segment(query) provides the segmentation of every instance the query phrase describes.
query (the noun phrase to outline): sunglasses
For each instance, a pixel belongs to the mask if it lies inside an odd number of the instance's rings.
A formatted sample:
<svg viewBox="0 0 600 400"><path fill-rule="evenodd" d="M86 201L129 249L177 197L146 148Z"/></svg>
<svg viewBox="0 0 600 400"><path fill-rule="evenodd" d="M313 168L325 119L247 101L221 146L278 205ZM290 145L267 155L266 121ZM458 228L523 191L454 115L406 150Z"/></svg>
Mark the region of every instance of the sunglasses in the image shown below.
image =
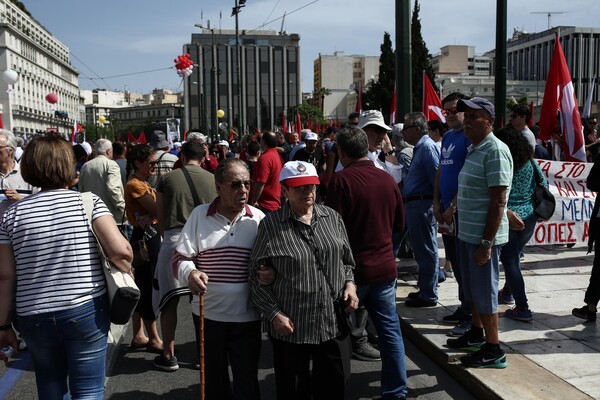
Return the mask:
<svg viewBox="0 0 600 400"><path fill-rule="evenodd" d="M402 132L403 132L409 129L413 128L417 128L418 126L413 124L411 125L407 125L403 126Z"/></svg>
<svg viewBox="0 0 600 400"><path fill-rule="evenodd" d="M249 189L251 185L252 181L250 180L245 180L243 181L233 181L229 183L225 184L228 186L233 190L238 190L242 188L243 185L246 188L244 189Z"/></svg>
<svg viewBox="0 0 600 400"><path fill-rule="evenodd" d="M443 109L442 111L442 115L445 117L449 115L450 114L456 115L459 111L458 111L457 107L452 107L448 109Z"/></svg>

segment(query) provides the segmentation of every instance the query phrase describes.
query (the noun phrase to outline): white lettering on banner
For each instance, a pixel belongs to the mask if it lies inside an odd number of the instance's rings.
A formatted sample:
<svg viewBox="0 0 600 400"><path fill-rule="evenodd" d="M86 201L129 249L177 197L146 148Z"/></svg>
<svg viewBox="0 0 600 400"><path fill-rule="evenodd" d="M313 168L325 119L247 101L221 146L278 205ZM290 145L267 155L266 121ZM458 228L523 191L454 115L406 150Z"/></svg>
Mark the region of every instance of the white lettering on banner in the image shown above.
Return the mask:
<svg viewBox="0 0 600 400"><path fill-rule="evenodd" d="M586 243L588 239L589 220L592 216L593 207L597 192L589 191L586 186L586 180L593 164L589 163L541 160L536 160L549 183L549 190L554 194L556 201L556 209L551 219L537 224L532 239L527 243L531 245L576 243L581 242Z"/></svg>

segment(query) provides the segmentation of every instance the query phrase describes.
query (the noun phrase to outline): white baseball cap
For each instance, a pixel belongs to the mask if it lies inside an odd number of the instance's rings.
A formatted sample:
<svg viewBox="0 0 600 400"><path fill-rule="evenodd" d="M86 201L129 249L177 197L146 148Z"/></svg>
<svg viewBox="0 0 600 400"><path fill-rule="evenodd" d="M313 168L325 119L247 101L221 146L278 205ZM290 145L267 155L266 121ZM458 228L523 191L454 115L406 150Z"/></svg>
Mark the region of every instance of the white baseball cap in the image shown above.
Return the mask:
<svg viewBox="0 0 600 400"><path fill-rule="evenodd" d="M319 185L320 183L316 169L313 164L302 161L290 161L285 163L281 171L279 179L281 183L285 182L286 185L290 187L295 187L312 184Z"/></svg>

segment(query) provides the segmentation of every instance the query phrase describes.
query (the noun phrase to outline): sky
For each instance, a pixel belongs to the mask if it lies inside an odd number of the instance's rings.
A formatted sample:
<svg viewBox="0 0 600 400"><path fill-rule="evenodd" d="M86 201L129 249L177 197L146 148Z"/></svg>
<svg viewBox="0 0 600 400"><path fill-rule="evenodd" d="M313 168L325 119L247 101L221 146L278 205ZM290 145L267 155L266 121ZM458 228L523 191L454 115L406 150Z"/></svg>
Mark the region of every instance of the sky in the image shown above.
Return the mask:
<svg viewBox="0 0 600 400"><path fill-rule="evenodd" d="M230 15L236 0L105 0L101 1L79 0L21 0L36 20L70 49L72 65L80 72L79 83L81 89L103 88L111 90L147 93L156 88L181 91L181 79L175 72L173 59L182 53L183 45L191 41L191 34L200 31L194 24L207 24L209 20L212 28L235 29L235 18ZM248 0L239 15L239 30L264 29L280 31L284 13L284 31L300 34L302 88L306 93L313 90L313 62L320 54L331 55L337 51L379 57L384 32L390 32L393 48L395 35L394 0ZM439 53L440 47L454 44L473 45L478 55L495 47L496 2L491 0L421 0L419 4L423 38L431 54ZM548 29L548 12L552 12L551 26L600 27L596 0L532 0L524 1L508 0L507 35L511 36L514 28L533 33Z"/></svg>

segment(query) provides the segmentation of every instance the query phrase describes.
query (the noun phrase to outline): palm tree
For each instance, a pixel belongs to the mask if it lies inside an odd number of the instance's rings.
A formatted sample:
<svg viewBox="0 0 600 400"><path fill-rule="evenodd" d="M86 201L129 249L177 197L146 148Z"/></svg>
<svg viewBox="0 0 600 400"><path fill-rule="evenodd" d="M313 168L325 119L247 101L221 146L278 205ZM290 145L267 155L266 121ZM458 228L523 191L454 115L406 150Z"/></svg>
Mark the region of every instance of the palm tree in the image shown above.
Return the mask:
<svg viewBox="0 0 600 400"><path fill-rule="evenodd" d="M320 99L320 105L321 113L325 112L324 111L324 100L325 96L327 96L331 94L331 90L327 88L323 87L320 87L315 93L315 98Z"/></svg>

